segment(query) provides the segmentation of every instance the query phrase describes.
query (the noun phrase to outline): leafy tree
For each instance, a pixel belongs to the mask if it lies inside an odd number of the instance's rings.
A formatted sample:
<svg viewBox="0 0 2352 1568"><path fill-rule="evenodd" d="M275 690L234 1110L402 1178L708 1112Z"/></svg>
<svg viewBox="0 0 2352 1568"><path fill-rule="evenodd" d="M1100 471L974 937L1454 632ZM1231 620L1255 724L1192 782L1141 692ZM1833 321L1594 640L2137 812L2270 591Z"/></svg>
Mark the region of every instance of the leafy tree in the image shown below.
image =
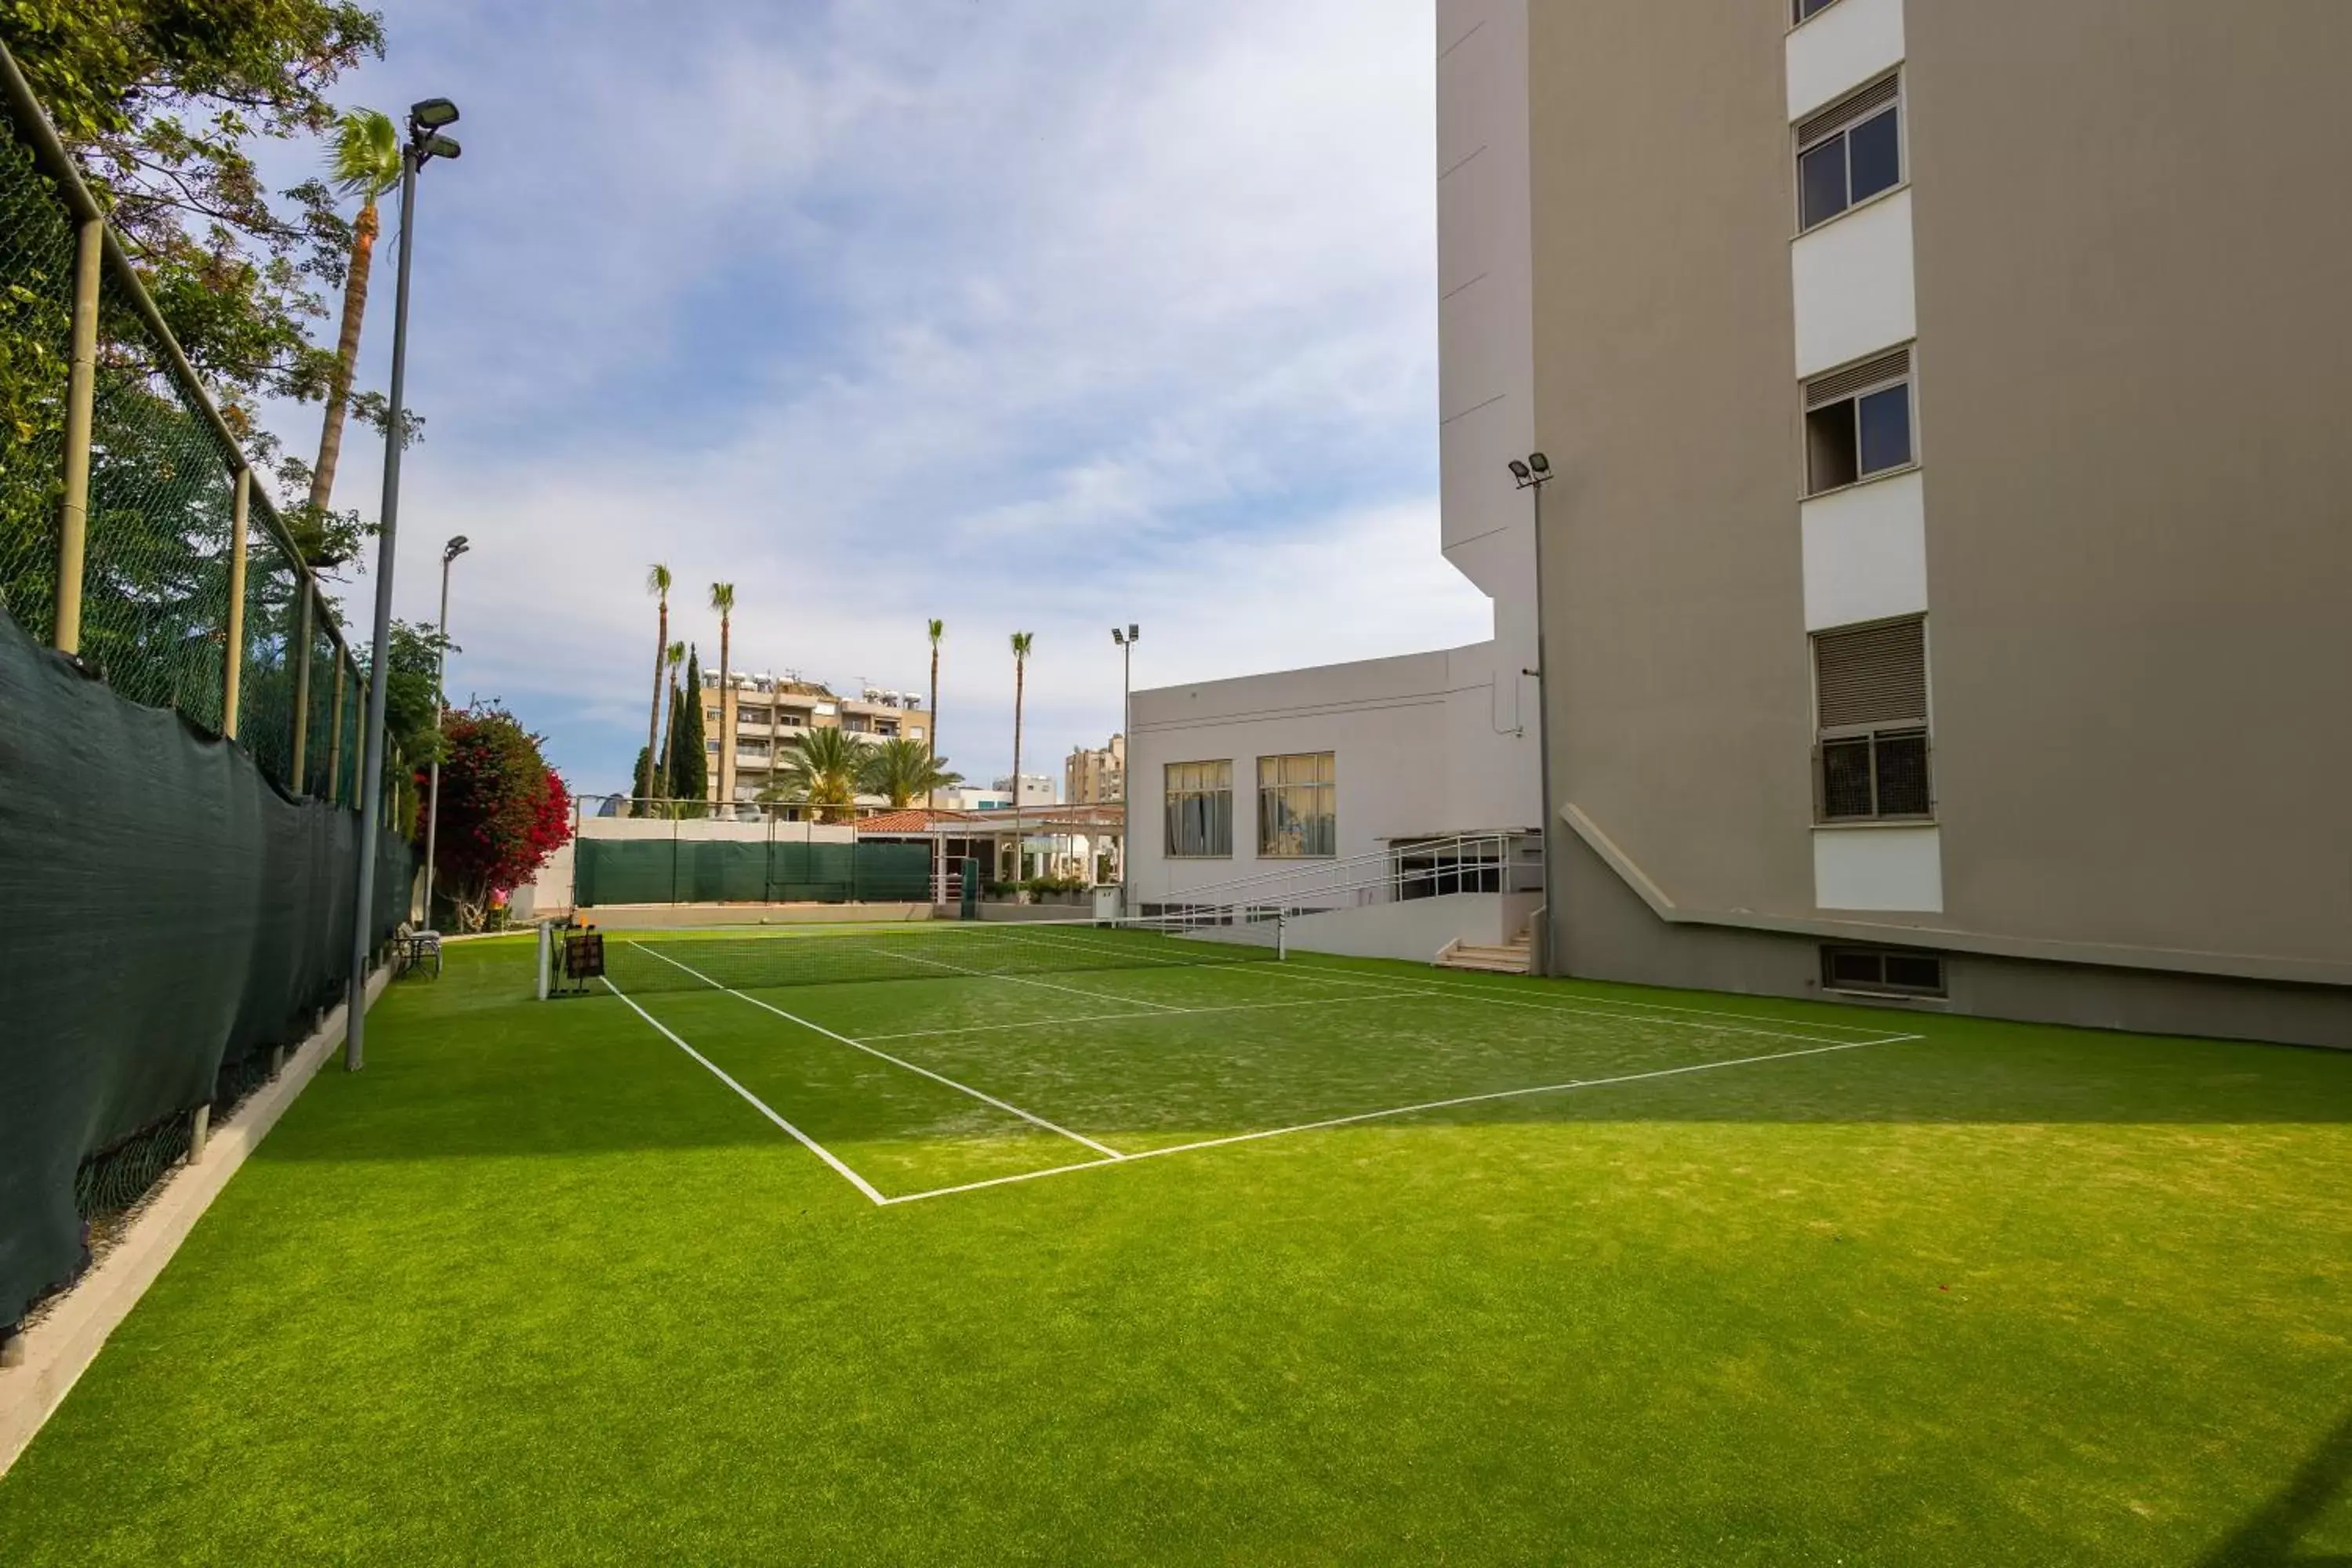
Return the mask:
<svg viewBox="0 0 2352 1568"><path fill-rule="evenodd" d="M647 592L658 596L658 629L646 748L648 763L659 756L659 733L664 679L669 651L667 595L674 580L667 565L656 563L648 569L646 581ZM639 797L649 799L660 794L657 770L649 768L640 778Z"/></svg>
<svg viewBox="0 0 2352 1568"><path fill-rule="evenodd" d="M817 808L817 820L836 823L853 820L861 772L865 765L862 745L838 728L828 727L805 730L795 737L790 761L782 761L771 784L761 793L760 800L807 805Z"/></svg>
<svg viewBox="0 0 2352 1568"><path fill-rule="evenodd" d="M700 805L707 793L709 779L698 655L689 647L684 686L674 689L668 754L664 767L670 795L684 805L678 807L680 815L697 816L703 815Z"/></svg>
<svg viewBox="0 0 2352 1568"><path fill-rule="evenodd" d="M316 399L329 389L335 356L309 341L308 323L322 312L314 287L341 283L353 229L336 214L329 184L313 179L273 196L249 156L255 140L288 140L326 132L335 116L327 91L342 74L384 49L381 16L348 0L12 0L0 9L0 39L5 39L101 202L191 361L228 403L244 405L261 396ZM381 420L381 398L367 412Z"/></svg>
<svg viewBox="0 0 2352 1568"><path fill-rule="evenodd" d="M453 713L447 721L447 754L444 762L436 872L436 885L446 888L461 931L480 931L493 898L524 883L571 835L569 793L543 760L541 738L527 731L502 707L479 706Z"/></svg>
<svg viewBox="0 0 2352 1568"><path fill-rule="evenodd" d="M905 809L917 798L962 783L962 775L946 769L946 759L935 757L927 744L904 738L894 738L865 748L865 761L857 780L861 793L886 797L894 809Z"/></svg>

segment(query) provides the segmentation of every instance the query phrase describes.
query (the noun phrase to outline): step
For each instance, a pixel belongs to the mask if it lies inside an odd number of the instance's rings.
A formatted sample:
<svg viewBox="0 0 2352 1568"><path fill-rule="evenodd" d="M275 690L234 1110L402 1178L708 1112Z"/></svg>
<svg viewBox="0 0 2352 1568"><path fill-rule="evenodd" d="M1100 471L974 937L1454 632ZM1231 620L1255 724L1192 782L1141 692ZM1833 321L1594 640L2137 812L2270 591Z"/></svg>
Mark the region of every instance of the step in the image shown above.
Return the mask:
<svg viewBox="0 0 2352 1568"><path fill-rule="evenodd" d="M1496 972L1526 973L1528 968L1529 952L1525 945L1494 946L1458 943L1437 959L1439 966Z"/></svg>

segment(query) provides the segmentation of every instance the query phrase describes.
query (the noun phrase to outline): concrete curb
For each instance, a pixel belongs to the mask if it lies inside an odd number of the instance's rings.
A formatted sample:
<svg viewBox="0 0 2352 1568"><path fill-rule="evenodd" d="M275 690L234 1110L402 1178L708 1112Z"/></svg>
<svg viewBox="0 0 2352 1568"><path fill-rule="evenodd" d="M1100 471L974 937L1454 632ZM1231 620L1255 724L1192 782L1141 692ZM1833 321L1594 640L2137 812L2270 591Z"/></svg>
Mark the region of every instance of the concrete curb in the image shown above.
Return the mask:
<svg viewBox="0 0 2352 1568"><path fill-rule="evenodd" d="M106 1341L161 1273L203 1214L345 1037L345 1006L338 1005L320 1027L292 1053L279 1075L247 1099L230 1120L211 1129L196 1159L172 1171L118 1245L58 1302L54 1311L25 1334L23 1363L0 1371L0 1475L5 1475L95 1359ZM389 964L377 970L368 983L367 1000L371 1009L393 976Z"/></svg>

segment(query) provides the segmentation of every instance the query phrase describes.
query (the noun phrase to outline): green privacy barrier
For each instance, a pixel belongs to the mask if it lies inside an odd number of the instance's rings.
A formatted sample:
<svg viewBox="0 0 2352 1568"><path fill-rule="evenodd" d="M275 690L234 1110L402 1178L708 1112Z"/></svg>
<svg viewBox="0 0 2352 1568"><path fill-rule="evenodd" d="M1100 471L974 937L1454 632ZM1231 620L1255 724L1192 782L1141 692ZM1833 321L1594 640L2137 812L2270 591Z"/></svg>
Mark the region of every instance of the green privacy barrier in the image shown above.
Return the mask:
<svg viewBox="0 0 2352 1568"><path fill-rule="evenodd" d="M927 844L892 841L839 842L723 840L683 837L649 839L583 838L576 845L577 902L583 907L635 904L797 902L921 902L930 897L930 851Z"/></svg>
<svg viewBox="0 0 2352 1568"><path fill-rule="evenodd" d="M128 700L68 658L36 646L13 619L0 615L0 906L11 913L7 959L0 964L0 1326L16 1321L32 1299L74 1277L83 1258L76 1181L201 1105L227 1100L266 1071L268 1052L305 1037L319 1008L340 998L348 979L359 819L351 811L288 795L240 745L201 732L188 718ZM374 935L387 937L405 912L412 874L408 846L380 834Z"/></svg>

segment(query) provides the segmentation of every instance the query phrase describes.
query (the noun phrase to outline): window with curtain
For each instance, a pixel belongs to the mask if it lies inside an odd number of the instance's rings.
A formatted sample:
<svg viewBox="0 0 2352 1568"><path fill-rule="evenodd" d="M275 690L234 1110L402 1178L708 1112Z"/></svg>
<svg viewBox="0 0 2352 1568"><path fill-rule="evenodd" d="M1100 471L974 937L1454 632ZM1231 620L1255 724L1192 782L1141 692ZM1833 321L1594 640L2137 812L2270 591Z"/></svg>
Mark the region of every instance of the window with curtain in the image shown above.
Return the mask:
<svg viewBox="0 0 2352 1568"><path fill-rule="evenodd" d="M1334 752L1325 752L1259 757L1258 762L1258 854L1266 858L1328 858L1336 855L1336 794Z"/></svg>
<svg viewBox="0 0 2352 1568"><path fill-rule="evenodd" d="M1233 763L1229 760L1168 763L1165 769L1165 853L1171 858L1227 858L1232 854Z"/></svg>

